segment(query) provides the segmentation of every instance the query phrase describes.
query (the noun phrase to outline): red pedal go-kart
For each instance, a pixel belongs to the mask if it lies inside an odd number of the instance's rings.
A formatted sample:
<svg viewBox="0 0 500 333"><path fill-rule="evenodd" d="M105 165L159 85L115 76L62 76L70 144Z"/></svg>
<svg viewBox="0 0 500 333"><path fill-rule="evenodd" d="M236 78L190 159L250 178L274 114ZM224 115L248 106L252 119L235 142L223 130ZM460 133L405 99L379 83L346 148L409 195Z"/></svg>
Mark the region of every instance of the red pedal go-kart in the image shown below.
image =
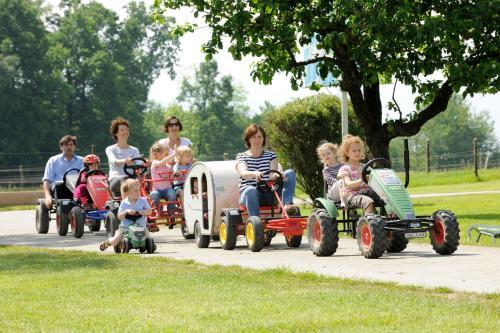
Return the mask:
<svg viewBox="0 0 500 333"><path fill-rule="evenodd" d="M231 250L235 248L238 235L245 235L248 248L253 252L258 252L262 250L264 246L270 245L272 238L279 232L283 234L289 247L299 247L301 243L304 231L307 227L307 216L300 216L300 210L295 206L295 212L287 212L278 193L278 189L283 183L283 176L279 171L273 170L269 170L266 174L274 174L277 176L275 180L262 181L258 182L257 186L258 190L265 192L272 192L277 205L263 206L259 207L260 212L260 216L249 216L246 207L222 209L219 235L221 247L226 250Z"/></svg>

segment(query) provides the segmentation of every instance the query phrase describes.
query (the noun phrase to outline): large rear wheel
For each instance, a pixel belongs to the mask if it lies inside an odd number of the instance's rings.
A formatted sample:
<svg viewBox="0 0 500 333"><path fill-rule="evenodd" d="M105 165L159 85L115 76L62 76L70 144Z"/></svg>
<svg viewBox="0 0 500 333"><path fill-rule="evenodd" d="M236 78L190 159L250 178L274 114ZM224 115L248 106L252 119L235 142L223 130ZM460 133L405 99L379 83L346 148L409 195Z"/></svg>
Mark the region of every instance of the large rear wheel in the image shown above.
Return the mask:
<svg viewBox="0 0 500 333"><path fill-rule="evenodd" d="M80 238L83 236L84 230L84 216L81 208L77 206L76 206L71 209L70 214L70 222L73 235L76 238Z"/></svg>
<svg viewBox="0 0 500 333"><path fill-rule="evenodd" d="M221 248L225 250L232 250L235 248L237 240L236 229L236 225L234 225L230 224L227 217L225 216L221 216L221 220L219 232L219 239L221 244Z"/></svg>
<svg viewBox="0 0 500 333"><path fill-rule="evenodd" d="M379 216L372 214L362 216L358 221L356 237L359 249L365 258L378 258L382 256L387 247L387 240L385 228L385 221Z"/></svg>
<svg viewBox="0 0 500 333"><path fill-rule="evenodd" d="M246 239L248 248L253 252L257 252L261 251L264 245L264 230L262 222L259 216L250 216L247 221L246 228Z"/></svg>
<svg viewBox="0 0 500 333"><path fill-rule="evenodd" d="M61 205L58 205L56 209L56 227L57 231L60 236L64 236L67 234L69 221L68 214L64 212Z"/></svg>
<svg viewBox="0 0 500 333"><path fill-rule="evenodd" d="M329 216L329 215L325 209L314 209L308 220L308 239L311 249L316 256L330 256L334 254L338 247L338 243L339 239L338 234L338 225L336 219Z"/></svg>
<svg viewBox="0 0 500 333"><path fill-rule="evenodd" d="M455 252L458 247L460 238L459 231L459 225L453 213L449 211L435 211L432 216L434 219L434 228L430 230L430 238L434 251L439 254L445 255L449 255Z"/></svg>
<svg viewBox="0 0 500 333"><path fill-rule="evenodd" d="M201 227L199 222L197 221L196 220L195 227L195 238L198 248L206 248L209 246L210 240L210 236L208 235L203 235L201 232Z"/></svg>
<svg viewBox="0 0 500 333"><path fill-rule="evenodd" d="M49 228L49 211L46 207L43 202L38 204L36 208L36 229L39 234L45 234L48 232Z"/></svg>

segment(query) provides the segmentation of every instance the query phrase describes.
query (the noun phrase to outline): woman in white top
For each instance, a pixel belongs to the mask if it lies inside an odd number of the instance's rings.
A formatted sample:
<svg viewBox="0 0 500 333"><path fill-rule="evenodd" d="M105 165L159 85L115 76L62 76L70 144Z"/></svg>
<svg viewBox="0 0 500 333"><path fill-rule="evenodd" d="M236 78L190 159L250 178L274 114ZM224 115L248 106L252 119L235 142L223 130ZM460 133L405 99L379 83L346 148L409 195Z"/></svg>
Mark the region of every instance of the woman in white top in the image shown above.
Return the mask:
<svg viewBox="0 0 500 333"><path fill-rule="evenodd" d="M124 164L129 165L133 164L132 159L140 156L140 153L138 149L128 144L129 130L129 122L125 119L121 117L117 117L112 122L110 128L110 132L117 143L109 146L105 149L109 165L109 185L111 190L116 196L120 196L120 187L121 181L127 177L124 171Z"/></svg>
<svg viewBox="0 0 500 333"><path fill-rule="evenodd" d="M175 116L170 116L165 119L164 125L164 130L167 135L167 137L160 140L159 139L159 143L168 149L167 155L171 155L175 152L175 148L181 146L188 146L192 148L192 143L189 139L184 137L180 137L180 131L182 131L182 125L179 119Z"/></svg>

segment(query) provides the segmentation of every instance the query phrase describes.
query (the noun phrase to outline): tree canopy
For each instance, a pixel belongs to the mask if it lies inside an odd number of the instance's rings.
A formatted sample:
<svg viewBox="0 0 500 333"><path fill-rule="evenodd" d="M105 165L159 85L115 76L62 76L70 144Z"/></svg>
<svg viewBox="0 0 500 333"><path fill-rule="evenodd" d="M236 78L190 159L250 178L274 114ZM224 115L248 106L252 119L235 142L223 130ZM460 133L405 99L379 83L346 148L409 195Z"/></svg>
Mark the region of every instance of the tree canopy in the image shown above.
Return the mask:
<svg viewBox="0 0 500 333"><path fill-rule="evenodd" d="M338 0L328 1L306 0L249 1L241 0L228 1L222 0L155 0L157 19L169 8L175 9L187 6L192 8L195 16L202 15L211 30L211 37L202 47L208 59L226 45L236 61L248 55L258 58L251 75L264 84L270 84L275 73L282 72L290 74L292 87L296 89L304 83L304 65L317 62L320 76L325 79L329 72L339 79L334 85L338 85L349 94L357 118L362 126L372 154L381 157L389 157L388 144L394 137L415 135L427 121L445 110L449 100L454 92L469 95L479 92L492 93L498 92L500 87L500 40L499 36L500 18L500 1L492 1L405 0L397 1L376 0L368 1ZM396 114L396 119L383 120L379 85L390 81L409 85L417 95L416 103L426 106L404 117L395 100L389 105ZM302 60L299 55L302 48L308 45L314 36L317 41L318 54L310 60ZM193 26L185 25L177 30L184 32L192 30Z"/></svg>

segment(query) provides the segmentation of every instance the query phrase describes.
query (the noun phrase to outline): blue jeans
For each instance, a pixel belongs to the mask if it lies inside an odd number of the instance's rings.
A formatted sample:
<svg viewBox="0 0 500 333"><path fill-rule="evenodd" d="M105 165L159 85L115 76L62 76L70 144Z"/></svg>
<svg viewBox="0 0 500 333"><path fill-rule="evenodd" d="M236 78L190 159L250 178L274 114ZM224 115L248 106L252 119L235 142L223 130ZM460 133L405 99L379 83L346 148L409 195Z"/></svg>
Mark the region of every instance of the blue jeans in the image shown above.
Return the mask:
<svg viewBox="0 0 500 333"><path fill-rule="evenodd" d="M273 202L274 194L269 192L265 193L252 186L249 186L241 192L240 197L239 203L243 205L247 208L249 216L260 216L259 205L264 202L269 205ZM284 172L284 183L280 194L280 189L278 189L278 192L283 201L284 205L293 203L293 199L296 183L296 176L294 170L289 169Z"/></svg>
<svg viewBox="0 0 500 333"><path fill-rule="evenodd" d="M171 188L165 188L167 189L159 190L153 190L150 194L151 199L157 207L159 203L161 198L165 198L168 201L175 201L176 199L176 192ZM172 212L175 208L175 204L168 204L168 210Z"/></svg>

